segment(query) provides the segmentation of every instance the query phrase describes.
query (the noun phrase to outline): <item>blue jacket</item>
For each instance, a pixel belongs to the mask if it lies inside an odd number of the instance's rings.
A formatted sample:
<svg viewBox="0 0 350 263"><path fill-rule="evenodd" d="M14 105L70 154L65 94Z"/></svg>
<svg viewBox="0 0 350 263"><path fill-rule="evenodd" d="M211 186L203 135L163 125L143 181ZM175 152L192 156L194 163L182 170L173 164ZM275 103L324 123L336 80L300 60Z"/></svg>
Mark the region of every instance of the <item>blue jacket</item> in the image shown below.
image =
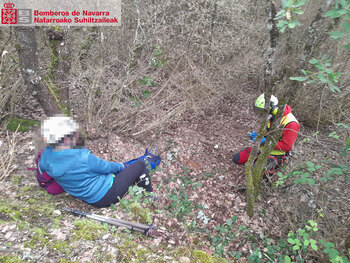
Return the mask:
<svg viewBox="0 0 350 263"><path fill-rule="evenodd" d="M89 203L95 203L102 199L112 185L113 179L112 173L117 173L125 169L121 163L109 162L95 156L87 149L82 148L78 149L70 149L58 150L48 146L41 155L39 167L42 172L45 171L52 177L62 186L64 190L73 196Z"/></svg>

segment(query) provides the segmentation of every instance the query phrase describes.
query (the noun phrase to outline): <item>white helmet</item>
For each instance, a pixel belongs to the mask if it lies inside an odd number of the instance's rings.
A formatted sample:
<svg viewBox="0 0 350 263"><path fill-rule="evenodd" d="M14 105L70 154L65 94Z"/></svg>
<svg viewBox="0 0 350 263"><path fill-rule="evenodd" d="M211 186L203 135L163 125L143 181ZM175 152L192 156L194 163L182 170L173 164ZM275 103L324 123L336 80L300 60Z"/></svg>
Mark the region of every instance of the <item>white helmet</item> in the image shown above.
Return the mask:
<svg viewBox="0 0 350 263"><path fill-rule="evenodd" d="M67 135L69 135L77 131L79 127L78 126L78 125L74 120L69 117L62 115L56 115L52 117L47 118L49 119L44 120L41 126L41 134L44 139L44 142L50 144L58 143L59 141Z"/></svg>

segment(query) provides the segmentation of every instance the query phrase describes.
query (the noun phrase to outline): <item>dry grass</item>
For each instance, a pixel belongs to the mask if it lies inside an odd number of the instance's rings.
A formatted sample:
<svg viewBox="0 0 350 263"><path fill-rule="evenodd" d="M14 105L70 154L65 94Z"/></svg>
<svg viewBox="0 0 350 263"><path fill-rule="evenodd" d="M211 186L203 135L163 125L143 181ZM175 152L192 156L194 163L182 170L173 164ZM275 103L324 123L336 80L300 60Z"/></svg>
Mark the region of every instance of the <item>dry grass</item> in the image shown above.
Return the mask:
<svg viewBox="0 0 350 263"><path fill-rule="evenodd" d="M18 131L19 125L17 129L17 130L11 134L8 131L4 140L0 140L0 180L4 180L9 177L12 172L19 167L15 164L16 154L20 147L18 144L19 140L18 139Z"/></svg>
<svg viewBox="0 0 350 263"><path fill-rule="evenodd" d="M254 8L243 3L228 1L182 1L178 2L166 1L158 4L151 1L128 1L123 4L123 22L120 28L74 29L81 38L74 39L75 55L73 61L71 81L71 100L76 114L89 126L96 128L101 126L112 127L120 133L138 135L153 129L160 129L189 111L193 112L193 117L203 113L203 109L213 106L225 96L234 96L237 90L258 87L262 67L264 63L265 37L268 32L264 28L253 16ZM153 87L139 86L139 80L150 76L158 85ZM165 62L161 67L149 66L154 57ZM142 95L142 90L148 90L151 94L145 99ZM158 55L154 55L158 45L162 52ZM143 103L135 103L132 98L139 98Z"/></svg>
<svg viewBox="0 0 350 263"><path fill-rule="evenodd" d="M304 15L297 16L302 25L291 30L287 30L282 36L280 34L276 55L275 67L280 80L278 93L281 94L288 90L294 89L295 99L293 105L298 118L306 124L314 127L339 122L349 122L350 107L349 103L350 95L350 63L349 51L343 47L347 40L336 41L330 38L328 32L332 31L341 30L340 21L335 19L327 18L323 16L328 9L333 8L332 5L326 6L331 1L317 2L308 1L304 8L303 6ZM333 72L342 72L339 85L342 93L332 93L327 86L321 85L305 85L301 88L295 89L295 84L285 80L292 76L302 76L300 69L305 69L317 73L317 69L309 63L305 63L305 67L300 68L306 56L306 61L312 58L320 59L324 54L332 60L332 68ZM308 48L308 43L312 43L312 47ZM321 7L328 7L323 10Z"/></svg>
<svg viewBox="0 0 350 263"><path fill-rule="evenodd" d="M4 119L13 110L14 104L18 100L21 95L19 93L23 94L23 92L19 92L19 87L23 84L23 80L19 75L19 69L18 65L15 61L16 55L13 47L11 41L12 37L11 30L4 29L1 36L4 40L3 44L0 49L1 54L0 61L0 121Z"/></svg>

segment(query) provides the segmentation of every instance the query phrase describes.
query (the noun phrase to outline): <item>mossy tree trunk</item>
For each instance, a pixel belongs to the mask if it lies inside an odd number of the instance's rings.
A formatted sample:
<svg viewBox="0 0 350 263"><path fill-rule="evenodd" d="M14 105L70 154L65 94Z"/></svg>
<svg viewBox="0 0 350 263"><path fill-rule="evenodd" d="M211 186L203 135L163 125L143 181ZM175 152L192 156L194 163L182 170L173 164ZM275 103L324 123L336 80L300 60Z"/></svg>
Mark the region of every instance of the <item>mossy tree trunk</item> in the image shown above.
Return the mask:
<svg viewBox="0 0 350 263"><path fill-rule="evenodd" d="M17 49L19 57L19 63L22 76L27 87L30 91L32 95L40 104L43 108L45 113L49 116L56 114L61 112L60 108L58 104L52 95L49 90L43 83L38 64L37 48L37 44L34 27L26 26L18 26L14 28L17 40Z"/></svg>
<svg viewBox="0 0 350 263"><path fill-rule="evenodd" d="M60 104L61 109L64 113L68 114L70 113L69 92L68 77L70 72L71 66L71 59L69 37L69 32L68 28L64 28L56 26L49 28L46 32L49 38L50 48L50 66L49 71L48 80L57 94Z"/></svg>
<svg viewBox="0 0 350 263"><path fill-rule="evenodd" d="M256 186L257 180L256 182L257 174L256 176L257 170L255 166L254 167L254 162L255 160L258 156L260 151L260 147L259 143L255 143L253 147L248 160L245 165L245 169L246 191L247 213L250 217L254 215L254 210L255 196ZM265 133L267 123L268 122L264 119L261 123L260 127L258 131L258 135L256 141L256 142L260 142L262 139ZM253 169L255 172L255 174L253 174Z"/></svg>
<svg viewBox="0 0 350 263"><path fill-rule="evenodd" d="M245 167L246 189L247 213L250 217L254 215L254 203L257 199L259 195L262 176L265 169L266 163L271 151L274 146L270 146L272 139L270 138L266 138L265 147L260 147L260 142L266 134L266 130L269 119L264 118L261 122L257 138ZM275 71L274 65L275 59L275 53L278 42L278 31L275 20L276 12L276 8L274 2L271 0L267 0L266 4L266 8L268 12L268 26L270 33L270 47L267 51L267 59L264 76L265 98L266 103L269 102L274 87Z"/></svg>

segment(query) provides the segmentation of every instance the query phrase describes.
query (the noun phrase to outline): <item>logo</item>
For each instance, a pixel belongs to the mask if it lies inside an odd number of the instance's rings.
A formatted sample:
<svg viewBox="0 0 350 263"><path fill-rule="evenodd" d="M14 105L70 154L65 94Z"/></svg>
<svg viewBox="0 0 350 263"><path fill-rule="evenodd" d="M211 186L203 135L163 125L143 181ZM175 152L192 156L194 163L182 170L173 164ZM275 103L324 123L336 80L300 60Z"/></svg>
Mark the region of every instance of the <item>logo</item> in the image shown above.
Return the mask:
<svg viewBox="0 0 350 263"><path fill-rule="evenodd" d="M4 7L1 11L1 23L4 24L17 24L17 10L15 9L14 8L15 5L12 3L5 3L4 5L5 9Z"/></svg>

